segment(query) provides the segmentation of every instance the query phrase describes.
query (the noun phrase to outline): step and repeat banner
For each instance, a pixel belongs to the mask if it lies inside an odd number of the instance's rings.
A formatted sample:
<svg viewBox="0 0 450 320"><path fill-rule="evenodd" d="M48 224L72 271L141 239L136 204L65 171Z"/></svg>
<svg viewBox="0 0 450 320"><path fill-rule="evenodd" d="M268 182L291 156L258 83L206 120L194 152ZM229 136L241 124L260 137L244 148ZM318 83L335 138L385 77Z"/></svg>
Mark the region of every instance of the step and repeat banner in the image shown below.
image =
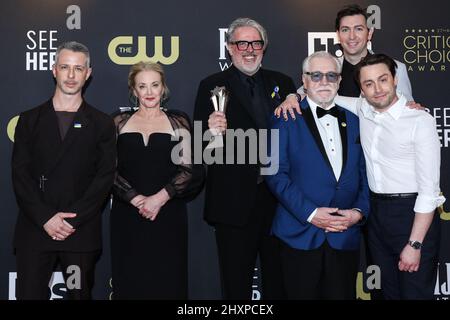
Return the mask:
<svg viewBox="0 0 450 320"><path fill-rule="evenodd" d="M237 17L249 16L263 24L268 32L270 42L263 61L264 67L288 74L300 85L301 62L309 53L324 49L338 56L342 54L334 32L334 21L337 10L352 2L335 0L316 1L310 0L231 0L225 1L195 0L189 1L169 0L163 1L123 0L3 0L0 4L0 29L2 40L0 52L1 65L0 88L1 97L0 120L1 209L0 220L0 299L15 299L15 260L12 249L12 238L17 212L17 206L12 188L10 163L14 130L18 114L47 100L54 93L54 82L50 71L57 46L64 41L75 40L86 44L90 48L93 73L85 91L85 99L105 113L112 113L120 107L131 105L128 99L127 78L129 66L141 60L159 61L165 68L171 97L167 106L183 110L192 116L197 87L201 79L208 75L225 69L230 65L225 46L225 34L228 24ZM450 11L450 3L442 0L433 0L416 2L380 0L376 1L354 1L353 2L371 9L370 14L376 29L371 43L373 51L390 55L406 64L413 89L415 100L427 107L436 120L442 148L441 188L444 195L450 199L450 23L446 14ZM202 220L203 194L189 204L189 298L194 299L219 299L221 295L214 230ZM438 277L435 288L435 299L450 299L450 207L447 203L438 209L442 224L442 238L440 262L437 268ZM110 275L109 232L109 210L104 210L104 248L102 258L98 264L94 299L110 299L113 294ZM376 269L368 267L360 271L357 284L358 298L370 299L370 290L375 284ZM52 281L52 298L59 299L64 296L64 285L61 274L56 271ZM258 274L256 269L253 299L260 298Z"/></svg>

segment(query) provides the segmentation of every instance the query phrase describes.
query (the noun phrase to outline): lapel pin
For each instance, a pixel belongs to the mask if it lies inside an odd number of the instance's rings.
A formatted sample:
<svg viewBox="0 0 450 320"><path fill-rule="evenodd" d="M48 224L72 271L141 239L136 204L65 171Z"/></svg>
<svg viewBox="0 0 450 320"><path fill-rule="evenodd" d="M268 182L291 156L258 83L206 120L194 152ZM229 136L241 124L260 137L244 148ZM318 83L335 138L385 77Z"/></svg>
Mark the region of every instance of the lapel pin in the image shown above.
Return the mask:
<svg viewBox="0 0 450 320"><path fill-rule="evenodd" d="M344 122L342 122L341 125L342 127L346 127L348 125Z"/></svg>
<svg viewBox="0 0 450 320"><path fill-rule="evenodd" d="M279 87L277 86L275 86L272 93L271 92L271 97L272 99L276 97L279 99Z"/></svg>
<svg viewBox="0 0 450 320"><path fill-rule="evenodd" d="M82 124L80 123L74 123L74 126L72 127L77 128L82 128Z"/></svg>

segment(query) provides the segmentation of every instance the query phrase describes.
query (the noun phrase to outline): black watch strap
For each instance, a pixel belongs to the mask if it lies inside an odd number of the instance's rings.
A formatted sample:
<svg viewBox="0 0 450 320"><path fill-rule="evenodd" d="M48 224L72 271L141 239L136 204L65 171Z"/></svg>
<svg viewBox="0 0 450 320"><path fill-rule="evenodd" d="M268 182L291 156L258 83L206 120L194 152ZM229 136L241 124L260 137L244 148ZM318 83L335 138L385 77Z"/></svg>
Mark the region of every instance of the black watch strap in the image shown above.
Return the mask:
<svg viewBox="0 0 450 320"><path fill-rule="evenodd" d="M413 240L409 240L408 243L410 246L417 250L421 249L423 245L421 242Z"/></svg>

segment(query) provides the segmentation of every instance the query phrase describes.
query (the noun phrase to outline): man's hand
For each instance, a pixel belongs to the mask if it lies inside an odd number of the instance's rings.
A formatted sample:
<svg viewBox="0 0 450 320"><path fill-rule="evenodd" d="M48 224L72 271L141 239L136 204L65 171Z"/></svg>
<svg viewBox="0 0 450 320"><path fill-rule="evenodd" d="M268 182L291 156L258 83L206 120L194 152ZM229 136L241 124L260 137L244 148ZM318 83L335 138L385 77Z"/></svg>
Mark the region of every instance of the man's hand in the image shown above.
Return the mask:
<svg viewBox="0 0 450 320"><path fill-rule="evenodd" d="M147 197L144 201L143 205L140 209L139 212L144 218L149 219L152 221L155 220L161 208L170 198L166 190L162 189L161 191L153 195Z"/></svg>
<svg viewBox="0 0 450 320"><path fill-rule="evenodd" d="M357 210L353 209L348 209L344 210L339 210L336 212L347 219L346 224L347 228L348 228L359 222L362 218L362 213Z"/></svg>
<svg viewBox="0 0 450 320"><path fill-rule="evenodd" d="M407 106L411 109L421 110L425 110L426 108L419 103L418 103L414 101L409 101L406 103L406 107Z"/></svg>
<svg viewBox="0 0 450 320"><path fill-rule="evenodd" d="M402 251L400 255L400 259L398 265L400 271L402 271L415 272L419 270L420 261L421 257L421 250L413 249L410 245L406 245Z"/></svg>
<svg viewBox="0 0 450 320"><path fill-rule="evenodd" d="M144 202L146 198L144 195L140 195L140 194L136 196L129 202L138 209L141 209L143 207L144 203Z"/></svg>
<svg viewBox="0 0 450 320"><path fill-rule="evenodd" d="M317 209L316 213L310 222L317 227L323 229L327 232L341 232L346 230L347 228L346 224L348 223L348 218L339 216L341 215L336 215L338 211L338 208L321 207Z"/></svg>
<svg viewBox="0 0 450 320"><path fill-rule="evenodd" d="M294 111L294 109L296 110L298 114L302 114L300 106L296 96L297 95L291 94L286 97L286 99L275 109L274 113L277 118L279 118L281 113L283 113L284 120L287 121L288 119L287 113L289 112L291 118L295 120L296 119Z"/></svg>
<svg viewBox="0 0 450 320"><path fill-rule="evenodd" d="M222 134L227 128L227 121L224 113L219 111L214 111L216 112L211 113L208 120L208 127L212 133L213 135Z"/></svg>
<svg viewBox="0 0 450 320"><path fill-rule="evenodd" d="M58 212L50 219L45 223L43 227L47 233L53 240L57 240L62 241L75 232L75 229L64 219L68 218L72 218L77 217L75 213Z"/></svg>

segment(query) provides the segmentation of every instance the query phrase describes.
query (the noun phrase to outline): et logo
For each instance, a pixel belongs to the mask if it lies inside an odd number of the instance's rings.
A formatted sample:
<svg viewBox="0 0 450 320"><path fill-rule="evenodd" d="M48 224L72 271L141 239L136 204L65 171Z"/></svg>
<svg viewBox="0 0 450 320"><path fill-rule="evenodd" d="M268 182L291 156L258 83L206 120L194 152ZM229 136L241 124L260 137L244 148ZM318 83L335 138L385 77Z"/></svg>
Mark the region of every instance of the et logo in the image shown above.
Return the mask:
<svg viewBox="0 0 450 320"><path fill-rule="evenodd" d="M308 32L308 55L318 51L326 51L335 56L339 58L344 54L339 43L336 32ZM372 49L372 43L368 41L367 47L370 52Z"/></svg>
<svg viewBox="0 0 450 320"><path fill-rule="evenodd" d="M108 46L108 54L112 62L119 65L131 65L141 61L151 61L156 63L158 62L165 65L169 65L175 63L179 57L179 36L171 36L170 56L164 56L163 40L163 36L154 36L154 53L151 57L147 55L147 36L137 36L137 48L133 48L134 41L132 36L118 36L111 40Z"/></svg>
<svg viewBox="0 0 450 320"><path fill-rule="evenodd" d="M320 51L326 51L333 55L337 57L340 57L344 54L340 48L339 42L337 36L335 32L308 32L308 56L315 52Z"/></svg>

